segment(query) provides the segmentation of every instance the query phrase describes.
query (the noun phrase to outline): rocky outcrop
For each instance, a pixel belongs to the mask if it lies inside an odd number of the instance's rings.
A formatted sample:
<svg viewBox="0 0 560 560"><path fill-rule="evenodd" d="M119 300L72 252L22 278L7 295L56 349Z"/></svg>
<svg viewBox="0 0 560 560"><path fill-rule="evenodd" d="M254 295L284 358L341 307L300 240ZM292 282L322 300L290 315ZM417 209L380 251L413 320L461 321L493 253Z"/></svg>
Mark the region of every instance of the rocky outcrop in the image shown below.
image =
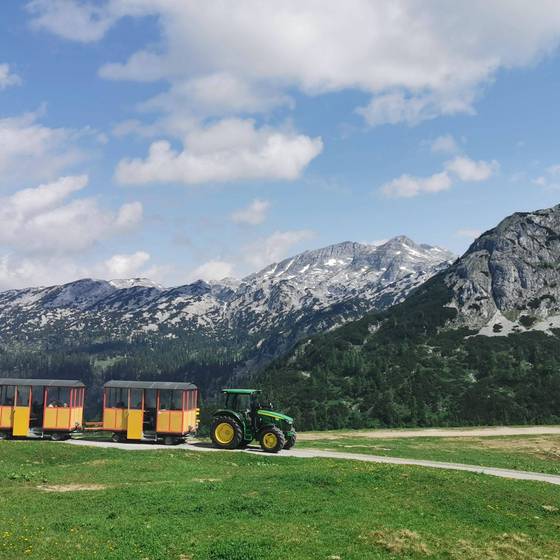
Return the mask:
<svg viewBox="0 0 560 560"><path fill-rule="evenodd" d="M491 327L492 334L506 334L512 330L524 331L535 327L543 330L556 327L555 316L560 315L560 206L529 213L516 213L502 221L498 226L480 236L463 256L449 270L445 277L445 282L453 291L453 301L449 304L459 311L456 323L475 328Z"/></svg>

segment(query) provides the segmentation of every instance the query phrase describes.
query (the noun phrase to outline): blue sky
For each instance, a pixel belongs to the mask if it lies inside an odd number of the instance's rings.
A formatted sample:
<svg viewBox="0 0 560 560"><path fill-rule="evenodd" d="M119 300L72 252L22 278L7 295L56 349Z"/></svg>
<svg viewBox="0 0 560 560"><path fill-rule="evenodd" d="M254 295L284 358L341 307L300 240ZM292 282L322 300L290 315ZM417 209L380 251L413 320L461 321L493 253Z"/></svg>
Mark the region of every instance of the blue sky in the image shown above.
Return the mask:
<svg viewBox="0 0 560 560"><path fill-rule="evenodd" d="M560 155L558 151L560 80L560 6L555 2L475 2L471 8L400 0L392 4L367 0L287 1L278 5L245 0L234 3L186 0L112 0L106 1L38 0L2 4L0 25L0 288L57 283L87 276L108 278L147 275L167 285L231 275L240 276L301 250L348 240L374 242L401 234L462 253L475 236L510 213L555 205L560 195Z"/></svg>

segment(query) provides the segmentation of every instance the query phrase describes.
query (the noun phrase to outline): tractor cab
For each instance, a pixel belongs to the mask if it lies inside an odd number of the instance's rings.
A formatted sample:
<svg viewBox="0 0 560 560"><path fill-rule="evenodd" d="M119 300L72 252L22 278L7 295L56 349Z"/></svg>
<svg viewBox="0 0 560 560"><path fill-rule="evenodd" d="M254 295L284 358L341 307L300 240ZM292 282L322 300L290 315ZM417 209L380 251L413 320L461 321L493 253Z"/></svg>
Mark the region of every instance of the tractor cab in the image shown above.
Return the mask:
<svg viewBox="0 0 560 560"><path fill-rule="evenodd" d="M216 446L225 449L233 449L246 447L256 438L264 451L276 453L282 449L289 449L295 445L296 433L293 427L293 418L275 411L272 403L263 401L260 397L262 391L254 389L225 389L222 391L225 396L224 408L215 412L211 432L212 440Z"/></svg>
<svg viewBox="0 0 560 560"><path fill-rule="evenodd" d="M257 404L257 396L260 392L259 390L245 389L222 390L225 397L224 402L224 408L242 413L249 413L254 409Z"/></svg>

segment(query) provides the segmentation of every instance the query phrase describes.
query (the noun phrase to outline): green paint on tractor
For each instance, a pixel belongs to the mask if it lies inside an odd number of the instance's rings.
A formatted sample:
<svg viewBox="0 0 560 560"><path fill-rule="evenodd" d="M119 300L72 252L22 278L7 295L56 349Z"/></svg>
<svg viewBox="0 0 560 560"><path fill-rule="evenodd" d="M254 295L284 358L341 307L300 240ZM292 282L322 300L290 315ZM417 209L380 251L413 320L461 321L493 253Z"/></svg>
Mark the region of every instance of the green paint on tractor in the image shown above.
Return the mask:
<svg viewBox="0 0 560 560"><path fill-rule="evenodd" d="M260 402L260 391L255 389L224 389L225 401L224 407L214 412L211 430L211 437L215 446L222 449L235 449L247 447L253 440L257 440L265 452L276 453L283 449L290 449L296 444L296 433L293 427L293 417L274 411L271 403L264 404Z"/></svg>

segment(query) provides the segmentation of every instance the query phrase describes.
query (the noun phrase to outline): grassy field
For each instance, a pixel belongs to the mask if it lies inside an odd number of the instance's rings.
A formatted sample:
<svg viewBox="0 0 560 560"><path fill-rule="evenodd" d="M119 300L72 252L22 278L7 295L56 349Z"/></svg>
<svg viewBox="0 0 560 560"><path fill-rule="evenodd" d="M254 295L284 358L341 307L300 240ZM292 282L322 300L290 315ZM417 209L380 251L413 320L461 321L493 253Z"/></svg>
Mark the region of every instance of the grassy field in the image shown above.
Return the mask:
<svg viewBox="0 0 560 560"><path fill-rule="evenodd" d="M230 453L202 453L173 450L138 452L78 447L41 441L37 442L0 442L0 558L69 559L279 560L294 559L356 560L397 558L527 560L560 558L560 487L543 483L516 481L475 474L321 459L308 460Z"/></svg>
<svg viewBox="0 0 560 560"><path fill-rule="evenodd" d="M370 438L357 435L328 439L316 439L298 442L298 447L303 447L387 456L461 463L556 474L560 474L560 435L489 437L428 437L381 439Z"/></svg>

